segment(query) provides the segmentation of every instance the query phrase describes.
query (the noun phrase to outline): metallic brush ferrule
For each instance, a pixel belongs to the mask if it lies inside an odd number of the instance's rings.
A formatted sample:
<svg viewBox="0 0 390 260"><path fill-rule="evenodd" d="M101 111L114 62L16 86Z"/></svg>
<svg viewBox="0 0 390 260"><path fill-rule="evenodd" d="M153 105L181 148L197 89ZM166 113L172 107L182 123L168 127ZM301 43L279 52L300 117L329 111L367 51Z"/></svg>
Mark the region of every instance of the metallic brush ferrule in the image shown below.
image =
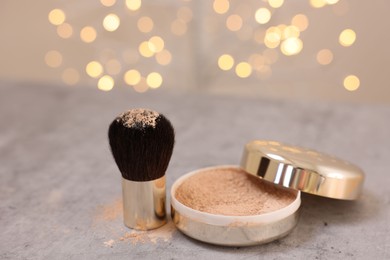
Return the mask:
<svg viewBox="0 0 390 260"><path fill-rule="evenodd" d="M129 228L141 230L148 230L158 228L166 223L166 211L165 207L166 195L165 176L151 181L141 182L132 181L122 178L123 209L124 215L124 224Z"/></svg>

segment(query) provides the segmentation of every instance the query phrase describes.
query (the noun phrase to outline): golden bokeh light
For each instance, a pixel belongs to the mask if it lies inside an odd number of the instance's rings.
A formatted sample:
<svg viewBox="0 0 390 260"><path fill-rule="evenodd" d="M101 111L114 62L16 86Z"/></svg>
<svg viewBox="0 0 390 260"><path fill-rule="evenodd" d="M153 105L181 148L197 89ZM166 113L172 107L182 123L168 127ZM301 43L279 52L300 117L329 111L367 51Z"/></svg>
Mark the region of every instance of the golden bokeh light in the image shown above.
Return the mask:
<svg viewBox="0 0 390 260"><path fill-rule="evenodd" d="M63 82L67 84L68 85L74 85L78 83L80 79L80 75L78 71L79 70L77 70L73 68L68 68L64 70L62 74L62 78Z"/></svg>
<svg viewBox="0 0 390 260"><path fill-rule="evenodd" d="M229 10L230 6L229 0L214 0L213 4L213 8L216 13L219 14L223 14L227 12Z"/></svg>
<svg viewBox="0 0 390 260"><path fill-rule="evenodd" d="M163 80L162 76L158 73L157 72L153 72L147 75L146 82L149 87L155 89L160 87L163 81Z"/></svg>
<svg viewBox="0 0 390 260"><path fill-rule="evenodd" d="M279 8L283 5L284 1L285 0L268 0L269 5L274 8Z"/></svg>
<svg viewBox="0 0 390 260"><path fill-rule="evenodd" d="M61 53L60 52L55 50L52 50L47 52L44 59L47 66L54 68L60 67L62 63L63 58Z"/></svg>
<svg viewBox="0 0 390 260"><path fill-rule="evenodd" d="M316 59L318 63L322 65L326 65L330 64L333 60L333 54L331 50L327 49L321 49L317 54Z"/></svg>
<svg viewBox="0 0 390 260"><path fill-rule="evenodd" d="M287 56L291 56L300 53L303 48L303 43L301 39L297 38L289 38L285 40L282 43L280 48L282 53Z"/></svg>
<svg viewBox="0 0 390 260"><path fill-rule="evenodd" d="M64 39L70 38L71 37L73 33L73 29L71 25L67 23L62 23L61 25L57 26L57 32L58 36Z"/></svg>
<svg viewBox="0 0 390 260"><path fill-rule="evenodd" d="M139 71L132 69L134 70L128 70L124 75L124 80L126 84L133 86L137 85L141 80L141 75Z"/></svg>
<svg viewBox="0 0 390 260"><path fill-rule="evenodd" d="M241 16L237 15L238 14L233 14L228 17L226 21L226 27L231 31L236 31L240 30L243 24L243 20L242 20Z"/></svg>
<svg viewBox="0 0 390 260"><path fill-rule="evenodd" d="M157 53L163 50L165 45L164 41L161 37L157 36L154 36L150 38L148 42L148 47L152 52Z"/></svg>
<svg viewBox="0 0 390 260"><path fill-rule="evenodd" d="M126 6L129 10L134 11L135 11L139 10L142 4L141 0L126 0Z"/></svg>
<svg viewBox="0 0 390 260"><path fill-rule="evenodd" d="M299 28L293 25L289 26L288 26L284 28L283 33L283 38L282 36L283 39L292 38L298 38L300 34Z"/></svg>
<svg viewBox="0 0 390 260"><path fill-rule="evenodd" d="M63 10L59 9L54 9L50 11L48 17L50 23L54 25L60 25L65 22L66 16Z"/></svg>
<svg viewBox="0 0 390 260"><path fill-rule="evenodd" d="M226 71L231 69L234 65L234 59L231 55L227 54L224 54L220 56L218 60L218 65L220 69Z"/></svg>
<svg viewBox="0 0 390 260"><path fill-rule="evenodd" d="M252 67L249 63L245 62L241 62L239 63L238 63L235 69L236 75L241 78L246 78L250 76L252 72Z"/></svg>
<svg viewBox="0 0 390 260"><path fill-rule="evenodd" d="M339 2L339 0L325 0L328 5L333 5Z"/></svg>
<svg viewBox="0 0 390 260"><path fill-rule="evenodd" d="M149 44L149 42L147 41L145 41L140 44L138 49L140 54L144 57L147 57L148 58L153 56L154 54L154 52L150 49Z"/></svg>
<svg viewBox="0 0 390 260"><path fill-rule="evenodd" d="M144 33L147 33L152 31L154 26L154 22L153 21L150 17L146 16L142 16L144 17L139 18L137 22L137 26L140 31Z"/></svg>
<svg viewBox="0 0 390 260"><path fill-rule="evenodd" d="M188 23L189 22L192 20L193 16L193 14L192 10L188 7L184 6L185 7L180 7L178 11L177 12L177 17L181 20Z"/></svg>
<svg viewBox="0 0 390 260"><path fill-rule="evenodd" d="M107 31L112 32L117 30L120 25L120 18L115 14L111 13L106 16L105 17L103 20L103 26Z"/></svg>
<svg viewBox="0 0 390 260"><path fill-rule="evenodd" d="M297 27L300 31L304 31L308 28L309 22L309 21L306 15L302 14L297 14L292 18L291 23L292 25Z"/></svg>
<svg viewBox="0 0 390 260"><path fill-rule="evenodd" d="M339 42L342 46L346 47L350 46L355 43L356 37L356 33L351 29L346 29L342 31L339 36Z"/></svg>
<svg viewBox="0 0 390 260"><path fill-rule="evenodd" d="M113 75L117 75L121 72L122 66L120 62L116 59L109 59L105 65L106 70L108 74Z"/></svg>
<svg viewBox="0 0 390 260"><path fill-rule="evenodd" d="M187 25L184 21L180 19L175 19L171 24L171 29L172 33L178 36L184 35L187 31Z"/></svg>
<svg viewBox="0 0 390 260"><path fill-rule="evenodd" d="M100 0L101 4L104 6L109 7L113 6L116 2L116 0Z"/></svg>
<svg viewBox="0 0 390 260"><path fill-rule="evenodd" d="M105 75L101 77L98 82L98 89L102 90L103 91L109 91L113 89L115 83L113 78L112 77L108 75Z"/></svg>
<svg viewBox="0 0 390 260"><path fill-rule="evenodd" d="M281 30L277 27L274 27L274 26L267 29L264 40L264 44L269 48L275 48L279 46L281 39L281 34L282 34Z"/></svg>
<svg viewBox="0 0 390 260"><path fill-rule="evenodd" d="M95 40L97 36L96 30L93 27L89 26L85 26L80 32L80 37L82 41L86 43L90 43L94 41L96 41Z"/></svg>
<svg viewBox="0 0 390 260"><path fill-rule="evenodd" d="M165 49L160 52L157 53L155 57L158 64L162 65L166 65L170 64L172 59L172 54L167 50Z"/></svg>
<svg viewBox="0 0 390 260"><path fill-rule="evenodd" d="M265 24L269 22L271 18L271 13L269 9L265 8L259 8L255 13L255 20L260 24Z"/></svg>
<svg viewBox="0 0 390 260"><path fill-rule="evenodd" d="M349 91L354 91L358 89L360 85L360 81L358 77L355 75L348 75L348 76L344 78L343 84L345 89Z"/></svg>
<svg viewBox="0 0 390 260"><path fill-rule="evenodd" d="M93 78L96 78L100 76L103 72L103 66L97 61L92 61L88 63L85 70L86 70L87 75Z"/></svg>
<svg viewBox="0 0 390 260"><path fill-rule="evenodd" d="M327 3L326 0L310 0L310 5L314 8L320 8L324 7Z"/></svg>
<svg viewBox="0 0 390 260"><path fill-rule="evenodd" d="M136 92L141 93L142 93L146 92L149 88L149 87L146 82L146 79L143 77L142 77L139 83L133 86L133 88Z"/></svg>

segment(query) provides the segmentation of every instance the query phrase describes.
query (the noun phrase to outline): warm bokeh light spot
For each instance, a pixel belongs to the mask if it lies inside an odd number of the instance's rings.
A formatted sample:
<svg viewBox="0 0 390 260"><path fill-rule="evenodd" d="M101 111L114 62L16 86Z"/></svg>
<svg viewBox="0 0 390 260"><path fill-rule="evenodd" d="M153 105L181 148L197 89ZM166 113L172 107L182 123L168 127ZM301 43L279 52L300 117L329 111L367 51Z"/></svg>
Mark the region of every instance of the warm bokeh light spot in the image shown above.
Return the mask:
<svg viewBox="0 0 390 260"><path fill-rule="evenodd" d="M64 11L60 9L54 9L50 11L48 17L50 23L54 25L60 25L65 22L66 17Z"/></svg>
<svg viewBox="0 0 390 260"><path fill-rule="evenodd" d="M143 57L151 57L155 54L154 53L151 49L150 50L149 43L148 41L145 41L140 44L138 49L140 53Z"/></svg>
<svg viewBox="0 0 390 260"><path fill-rule="evenodd" d="M99 77L103 72L103 67L99 62L95 61L92 61L88 63L86 67L86 72L90 77L95 78Z"/></svg>
<svg viewBox="0 0 390 260"><path fill-rule="evenodd" d="M339 2L339 0L325 0L327 4L332 5L333 5Z"/></svg>
<svg viewBox="0 0 390 260"><path fill-rule="evenodd" d="M141 0L126 0L126 5L129 10L134 11L139 10L142 4Z"/></svg>
<svg viewBox="0 0 390 260"><path fill-rule="evenodd" d="M137 84L141 81L141 75L139 71L135 70L128 70L124 75L124 80L126 83L127 84L133 86Z"/></svg>
<svg viewBox="0 0 390 260"><path fill-rule="evenodd" d="M104 6L109 7L113 6L116 2L116 0L100 0L101 4Z"/></svg>
<svg viewBox="0 0 390 260"><path fill-rule="evenodd" d="M60 52L55 50L52 50L47 52L44 59L47 66L54 68L61 66L63 58L61 53Z"/></svg>
<svg viewBox="0 0 390 260"><path fill-rule="evenodd" d="M300 31L304 31L308 28L309 22L309 21L306 15L302 14L297 14L292 18L291 23L292 25L297 27Z"/></svg>
<svg viewBox="0 0 390 260"><path fill-rule="evenodd" d="M241 16L237 15L238 14L233 14L228 17L226 21L226 27L231 31L236 31L240 30L243 24L243 20L242 20Z"/></svg>
<svg viewBox="0 0 390 260"><path fill-rule="evenodd" d="M267 29L264 40L264 44L269 48L275 48L279 46L281 39L282 35L281 30L277 27L271 27Z"/></svg>
<svg viewBox="0 0 390 260"><path fill-rule="evenodd" d="M284 1L285 0L268 0L269 5L274 8L279 8L283 5Z"/></svg>
<svg viewBox="0 0 390 260"><path fill-rule="evenodd" d="M70 38L71 37L73 33L73 29L71 25L67 23L63 23L57 27L57 32L58 36L64 39Z"/></svg>
<svg viewBox="0 0 390 260"><path fill-rule="evenodd" d="M112 32L117 30L120 25L120 19L116 14L110 13L112 14L108 14L103 20L103 27L108 31Z"/></svg>
<svg viewBox="0 0 390 260"><path fill-rule="evenodd" d="M260 24L265 24L269 22L271 18L271 11L266 8L259 8L255 13L255 20Z"/></svg>
<svg viewBox="0 0 390 260"><path fill-rule="evenodd" d="M155 57L158 64L162 65L166 65L170 64L172 59L172 54L167 50L165 49L160 52L157 53Z"/></svg>
<svg viewBox="0 0 390 260"><path fill-rule="evenodd" d="M284 28L283 33L283 39L292 38L298 38L300 34L300 32L298 28L298 27L291 25L292 26L288 26Z"/></svg>
<svg viewBox="0 0 390 260"><path fill-rule="evenodd" d="M344 29L340 34L339 38L339 42L342 46L346 47L350 46L355 42L356 38L356 33L351 29Z"/></svg>
<svg viewBox="0 0 390 260"><path fill-rule="evenodd" d="M97 36L96 30L93 27L89 26L85 26L80 32L80 37L83 42L89 43L94 42Z"/></svg>
<svg viewBox="0 0 390 260"><path fill-rule="evenodd" d="M223 14L227 12L229 10L230 4L228 0L214 0L213 4L213 8L216 13L219 14Z"/></svg>
<svg viewBox="0 0 390 260"><path fill-rule="evenodd" d="M226 71L231 69L234 65L234 59L231 55L227 54L224 54L220 56L218 60L218 65L220 69Z"/></svg>
<svg viewBox="0 0 390 260"><path fill-rule="evenodd" d="M318 63L322 65L326 65L330 64L333 60L333 54L331 50L327 49L321 49L317 54L316 59Z"/></svg>
<svg viewBox="0 0 390 260"><path fill-rule="evenodd" d="M348 75L348 76L344 78L344 80L343 84L345 89L349 91L354 91L358 89L360 85L360 81L358 77L354 75Z"/></svg>
<svg viewBox="0 0 390 260"><path fill-rule="evenodd" d="M64 70L62 74L62 78L63 82L69 85L74 85L78 83L80 79L80 77L79 73L76 69L72 68L68 68Z"/></svg>
<svg viewBox="0 0 390 260"><path fill-rule="evenodd" d="M159 73L155 72L153 72L149 74L146 79L147 85L151 88L155 89L160 87L163 81L162 77Z"/></svg>
<svg viewBox="0 0 390 260"><path fill-rule="evenodd" d="M250 64L246 62L241 62L239 63L238 63L235 69L236 75L241 78L246 78L250 76L252 72L252 68Z"/></svg>
<svg viewBox="0 0 390 260"><path fill-rule="evenodd" d="M320 8L324 7L327 3L326 4L326 0L310 0L310 5L314 8Z"/></svg>
<svg viewBox="0 0 390 260"><path fill-rule="evenodd" d="M163 50L165 45L164 41L161 37L157 36L154 36L150 38L148 42L148 46L151 51L155 53L157 53Z"/></svg>
<svg viewBox="0 0 390 260"><path fill-rule="evenodd" d="M153 20L149 17L148 16L144 16L144 17L139 18L137 22L137 26L140 31L144 33L147 33L153 30L154 24Z"/></svg>
<svg viewBox="0 0 390 260"><path fill-rule="evenodd" d="M281 46L281 50L284 55L288 56L295 55L301 52L303 45L302 41L298 38L289 38L282 42Z"/></svg>
<svg viewBox="0 0 390 260"><path fill-rule="evenodd" d="M103 91L109 91L113 89L114 85L114 80L111 76L107 75L105 75L100 78L98 82L98 89L99 89Z"/></svg>

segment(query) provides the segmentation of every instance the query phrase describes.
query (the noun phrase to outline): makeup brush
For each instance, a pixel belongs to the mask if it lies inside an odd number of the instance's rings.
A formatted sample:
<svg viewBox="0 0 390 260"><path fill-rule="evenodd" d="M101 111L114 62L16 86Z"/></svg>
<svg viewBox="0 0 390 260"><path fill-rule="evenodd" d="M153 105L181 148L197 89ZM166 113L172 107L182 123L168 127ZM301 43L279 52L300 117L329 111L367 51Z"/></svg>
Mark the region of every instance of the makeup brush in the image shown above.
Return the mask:
<svg viewBox="0 0 390 260"><path fill-rule="evenodd" d="M165 187L165 173L171 157L174 145L174 130L169 120L161 114L152 110L146 109L131 109L118 116L110 125L108 134L111 150L116 163L122 175L122 186L124 219L124 223L127 227L142 230L147 230L157 228L166 223L165 200L166 196Z"/></svg>

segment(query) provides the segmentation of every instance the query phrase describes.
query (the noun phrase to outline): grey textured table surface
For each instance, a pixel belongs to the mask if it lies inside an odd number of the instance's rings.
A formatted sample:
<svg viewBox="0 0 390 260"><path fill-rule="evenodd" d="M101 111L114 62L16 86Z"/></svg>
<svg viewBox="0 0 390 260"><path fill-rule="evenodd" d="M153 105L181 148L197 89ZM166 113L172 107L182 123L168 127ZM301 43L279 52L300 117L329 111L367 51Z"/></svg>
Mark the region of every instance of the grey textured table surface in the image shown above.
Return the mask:
<svg viewBox="0 0 390 260"><path fill-rule="evenodd" d="M104 93L94 89L45 86L16 85L3 82L0 86L0 227L0 259L223 259L259 259L263 258L282 259L390 259L390 182L388 164L390 156L390 105L372 105L315 103L271 101L234 97L209 96L202 94L176 94L156 91L141 95L122 89ZM180 176L188 171L202 167L223 164L238 164L244 144L251 139L271 139L308 147L336 155L359 165L367 173L362 196L355 202L340 201L307 195L302 198L301 215L297 227L287 237L271 243L253 247L231 248L210 245L188 238L175 229L171 222L162 228L149 232L133 232L122 225L120 174L110 154L107 137L107 127L117 114L131 107L148 107L164 113L172 122L176 130L176 145L167 174L167 189Z"/></svg>

